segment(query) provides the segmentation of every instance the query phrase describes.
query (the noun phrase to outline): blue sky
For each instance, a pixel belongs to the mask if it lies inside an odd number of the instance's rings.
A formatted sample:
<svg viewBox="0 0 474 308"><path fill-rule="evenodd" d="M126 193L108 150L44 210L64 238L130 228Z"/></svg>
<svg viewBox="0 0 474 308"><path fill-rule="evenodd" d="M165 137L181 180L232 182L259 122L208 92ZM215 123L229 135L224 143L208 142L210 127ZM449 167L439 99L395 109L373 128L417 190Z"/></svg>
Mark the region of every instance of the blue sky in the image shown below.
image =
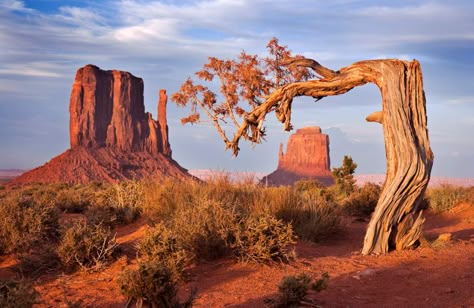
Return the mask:
<svg viewBox="0 0 474 308"><path fill-rule="evenodd" d="M312 58L335 70L360 60L384 58L417 59L422 65L427 104L430 139L435 156L433 176L474 177L474 22L474 2L470 0L460 1L417 1L297 0L293 1L267 0L151 1L36 0L26 1L0 0L0 168L32 168L43 164L69 147L69 97L76 70L90 62L105 70L116 69L128 71L145 81L145 108L155 115L159 89L164 88L171 94L177 91L182 82L203 66L209 56L232 58L242 51L264 55L267 42L274 36L296 53ZM351 155L359 165L357 173L385 173L385 159L382 130L378 124L364 122L365 116L381 108L380 94L374 85L357 88L343 96L326 98L317 103L303 99L296 99L293 110L293 123L296 128L317 124L330 136L332 166L340 165L343 154ZM276 168L279 143L286 142L289 136L271 114L267 123L268 136L266 143L255 146L243 146L238 158L232 158L212 126L208 123L192 126L182 126L179 121L186 112L170 102L168 110L171 143L174 158L185 168L269 172Z"/></svg>

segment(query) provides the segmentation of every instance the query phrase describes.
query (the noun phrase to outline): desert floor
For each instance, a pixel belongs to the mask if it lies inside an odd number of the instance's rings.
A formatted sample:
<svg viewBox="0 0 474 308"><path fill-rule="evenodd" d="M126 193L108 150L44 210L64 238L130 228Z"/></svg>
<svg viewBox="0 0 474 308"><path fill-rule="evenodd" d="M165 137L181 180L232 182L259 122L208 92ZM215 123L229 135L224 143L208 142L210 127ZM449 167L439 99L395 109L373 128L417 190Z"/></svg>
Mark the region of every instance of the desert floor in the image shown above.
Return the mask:
<svg viewBox="0 0 474 308"><path fill-rule="evenodd" d="M180 297L185 298L192 288L197 288L196 307L263 307L265 299L274 297L283 275L306 273L316 278L326 271L330 274L329 287L320 293L310 293L307 298L315 305L323 307L474 307L474 205L460 204L449 212L437 215L428 214L425 226L426 243L416 250L394 252L381 256L363 256L359 254L367 222L346 218L342 232L318 244L299 241L296 247L297 259L289 264L261 265L236 263L233 259L223 259L210 263L201 264L189 269L189 281L180 285ZM136 264L134 242L143 236L147 224L141 218L136 223L117 229L117 239L122 244L123 256L102 272L91 273L79 272L72 274L45 273L35 279L35 286L41 295L41 302L37 307L69 307L77 303L82 307L123 307L128 300L121 294L116 281L119 274L124 268ZM16 260L12 257L3 257L0 261L0 278L18 278L19 273L15 270ZM451 239L430 246L440 234L451 233Z"/></svg>

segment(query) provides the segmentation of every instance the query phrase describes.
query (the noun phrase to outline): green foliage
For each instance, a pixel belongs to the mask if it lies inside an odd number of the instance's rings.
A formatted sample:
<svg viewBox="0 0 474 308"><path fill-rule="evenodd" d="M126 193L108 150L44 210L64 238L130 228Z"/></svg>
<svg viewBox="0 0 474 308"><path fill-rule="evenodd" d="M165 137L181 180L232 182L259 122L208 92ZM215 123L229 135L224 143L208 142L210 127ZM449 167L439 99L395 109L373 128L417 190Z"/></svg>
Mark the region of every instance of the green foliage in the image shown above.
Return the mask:
<svg viewBox="0 0 474 308"><path fill-rule="evenodd" d="M427 196L429 206L432 211L436 213L444 212L450 210L461 202L465 202L467 203L474 204L474 187L467 188L465 187L457 187L450 185L441 185L440 187L428 189Z"/></svg>
<svg viewBox="0 0 474 308"><path fill-rule="evenodd" d="M33 305L38 303L39 294L30 284L23 282L16 281L12 280L0 280L0 307L6 308L29 307L33 307Z"/></svg>
<svg viewBox="0 0 474 308"><path fill-rule="evenodd" d="M317 292L320 292L328 287L330 275L326 272L324 272L321 276L321 278L315 281L311 284L311 289Z"/></svg>
<svg viewBox="0 0 474 308"><path fill-rule="evenodd" d="M86 269L98 270L116 258L118 244L115 242L115 236L111 235L110 231L101 225L93 225L80 221L65 230L57 250L58 256L65 268L73 270L79 267Z"/></svg>
<svg viewBox="0 0 474 308"><path fill-rule="evenodd" d="M278 287L279 301L279 307L286 307L297 306L303 299L307 294L311 286L311 277L303 273L296 276L285 276L282 280Z"/></svg>
<svg viewBox="0 0 474 308"><path fill-rule="evenodd" d="M321 278L313 282L311 277L304 273L297 275L284 276L278 287L278 297L275 299L266 300L273 307L298 307L302 304L310 289L319 292L327 288L329 279L329 274L326 272L321 275Z"/></svg>
<svg viewBox="0 0 474 308"><path fill-rule="evenodd" d="M194 291L190 296L188 300L184 303L179 303L177 297L177 282L173 277L172 271L162 264L154 262L139 263L138 269L134 270L126 270L119 276L118 281L122 294L128 298L130 303L137 302L137 306L141 306L144 301L151 307L157 307L172 308L181 307L191 307L194 299Z"/></svg>
<svg viewBox="0 0 474 308"><path fill-rule="evenodd" d="M23 195L15 192L0 199L0 254L9 253L24 253L37 246L42 245L47 242L56 240L59 234L59 214L53 203L48 200L45 196L33 196Z"/></svg>
<svg viewBox="0 0 474 308"><path fill-rule="evenodd" d="M332 168L332 174L335 181L335 189L338 195L345 197L349 195L354 191L355 181L353 175L357 167L357 165L350 156L345 155L343 159L342 166L337 168Z"/></svg>
<svg viewBox="0 0 474 308"><path fill-rule="evenodd" d="M367 183L361 188L356 188L354 192L350 196L343 200L342 204L345 211L350 215L362 217L369 217L374 210L378 202L382 188L378 185L371 183Z"/></svg>
<svg viewBox="0 0 474 308"><path fill-rule="evenodd" d="M235 252L242 261L247 262L268 263L274 261L289 261L292 256L287 250L287 245L295 243L295 238L290 224L287 224L267 214L267 215L252 216L242 221L242 228L236 233Z"/></svg>

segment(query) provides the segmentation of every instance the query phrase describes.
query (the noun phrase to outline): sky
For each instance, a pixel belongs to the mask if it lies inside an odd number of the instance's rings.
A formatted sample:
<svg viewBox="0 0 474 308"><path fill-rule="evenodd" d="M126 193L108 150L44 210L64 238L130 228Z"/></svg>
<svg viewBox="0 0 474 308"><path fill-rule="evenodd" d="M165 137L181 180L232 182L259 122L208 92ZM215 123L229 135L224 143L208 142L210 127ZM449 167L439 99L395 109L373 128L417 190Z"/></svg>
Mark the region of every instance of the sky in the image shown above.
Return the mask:
<svg viewBox="0 0 474 308"><path fill-rule="evenodd" d="M251 54L265 55L267 42L274 36L295 53L317 60L326 67L336 70L360 60L391 58L420 61L423 73L430 142L435 156L432 176L473 178L474 171L474 0L435 1L281 0L188 0L182 1L96 0L0 0L0 169L14 168L27 169L42 165L69 147L69 97L76 70L87 64L93 64L105 70L119 69L144 79L145 108L155 116L159 89L166 89L169 95L176 92L184 81L203 67L209 56L225 59L233 59L243 50ZM358 165L357 174L379 174L385 172L385 157L382 128L378 123L365 123L365 116L381 108L380 91L373 85L365 85L339 97L328 97L316 103L311 100L297 98L293 105L292 123L295 129L317 125L330 137L331 167L340 166L344 155L350 155ZM267 137L264 143L254 146L242 144L239 156L234 159L210 123L182 126L179 121L187 112L168 101L168 122L173 158L187 169L215 169L223 171L252 171L268 173L276 169L280 142L286 143L290 135L271 114L266 117Z"/></svg>

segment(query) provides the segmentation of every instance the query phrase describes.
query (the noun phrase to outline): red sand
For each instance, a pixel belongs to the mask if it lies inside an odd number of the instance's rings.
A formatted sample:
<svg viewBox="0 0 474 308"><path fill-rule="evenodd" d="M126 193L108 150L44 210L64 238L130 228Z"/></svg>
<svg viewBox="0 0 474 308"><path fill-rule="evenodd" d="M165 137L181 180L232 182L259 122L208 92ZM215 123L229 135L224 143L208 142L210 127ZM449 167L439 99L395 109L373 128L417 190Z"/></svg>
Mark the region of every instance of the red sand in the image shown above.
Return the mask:
<svg viewBox="0 0 474 308"><path fill-rule="evenodd" d="M180 286L180 296L185 297L194 286L198 288L198 298L195 303L197 307L263 307L265 298L275 296L277 287L283 276L304 272L316 278L325 271L330 274L329 287L320 293L312 293L307 297L322 307L466 307L474 306L474 206L462 204L450 212L440 215L428 215L425 227L425 236L431 242L441 234L448 232L452 234L452 239L440 248L424 247L415 250L395 252L381 256L362 256L358 254L362 244L366 223L348 220L344 227L344 232L320 244L300 242L295 246L299 258L290 264L269 266L248 264L239 264L229 259L199 265L191 269L191 282ZM70 275L43 275L36 282L36 289L41 293L41 302L37 307L65 307L69 304L81 301L82 305L88 307L123 307L127 301L121 294L116 281L118 274L126 267L134 263L135 254L133 243L143 235L146 227L143 219L133 224L119 229L116 237L123 247L125 256L118 260L110 267L99 273L78 272ZM13 277L12 267L16 263L12 257L5 257L0 260L0 278Z"/></svg>

